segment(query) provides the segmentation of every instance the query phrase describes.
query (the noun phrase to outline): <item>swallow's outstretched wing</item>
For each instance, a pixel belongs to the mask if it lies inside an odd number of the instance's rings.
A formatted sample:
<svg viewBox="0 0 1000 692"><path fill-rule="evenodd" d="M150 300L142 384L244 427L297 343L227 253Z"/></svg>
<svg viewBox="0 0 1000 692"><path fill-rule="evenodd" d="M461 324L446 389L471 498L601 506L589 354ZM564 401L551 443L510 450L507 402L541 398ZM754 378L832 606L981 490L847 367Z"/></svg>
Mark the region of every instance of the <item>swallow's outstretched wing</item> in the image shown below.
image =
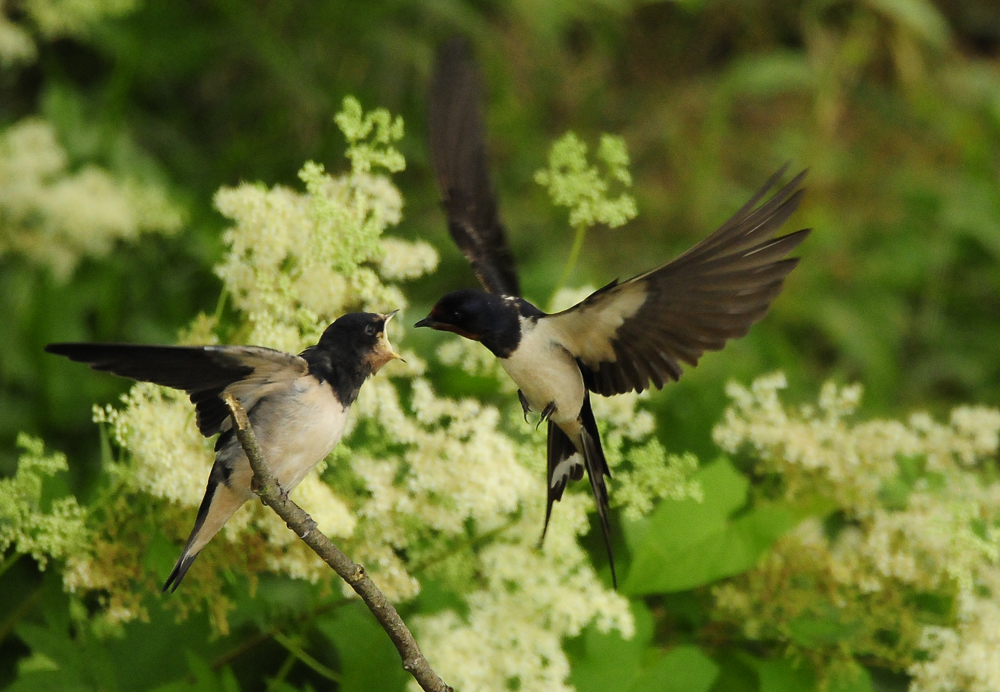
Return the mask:
<svg viewBox="0 0 1000 692"><path fill-rule="evenodd" d="M485 130L481 110L480 76L467 43L457 37L447 43L439 54L432 80L429 98L429 135L431 158L451 235L472 266L474 272L486 290L495 294L520 296L520 291L515 262L508 246L505 231L499 217L496 196L488 169Z"/></svg>
<svg viewBox="0 0 1000 692"><path fill-rule="evenodd" d="M229 409L219 396L228 389L248 411L274 386L289 382L308 373L308 364L304 358L268 348L251 346L157 346L105 343L54 343L46 346L45 351L88 364L94 369L182 390L188 393L196 407L198 428L204 436L209 437L229 427Z"/></svg>
<svg viewBox="0 0 1000 692"><path fill-rule="evenodd" d="M765 315L773 299L780 293L784 279L799 260L785 257L810 233L808 228L775 239L776 232L799 205L803 191L799 186L807 172L803 171L763 203L759 204L784 173L783 168L742 208L710 236L665 265L624 282L616 282L602 288L571 309L543 318L554 322L564 346L579 360L588 388L603 395L645 390L651 383L660 389L666 381L679 379L682 373L681 362L694 366L705 351L721 349L727 340L742 336Z"/></svg>

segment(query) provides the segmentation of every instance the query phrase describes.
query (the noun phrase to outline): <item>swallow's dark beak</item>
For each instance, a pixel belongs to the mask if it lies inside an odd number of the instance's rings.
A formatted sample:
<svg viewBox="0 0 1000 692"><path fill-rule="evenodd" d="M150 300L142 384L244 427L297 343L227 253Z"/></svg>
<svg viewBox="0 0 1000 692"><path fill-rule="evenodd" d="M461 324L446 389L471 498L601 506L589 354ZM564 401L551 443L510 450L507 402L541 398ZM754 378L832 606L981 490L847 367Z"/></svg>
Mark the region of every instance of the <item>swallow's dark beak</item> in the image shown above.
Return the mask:
<svg viewBox="0 0 1000 692"><path fill-rule="evenodd" d="M436 324L434 320L429 316L428 316L415 323L414 327L429 327L433 328Z"/></svg>

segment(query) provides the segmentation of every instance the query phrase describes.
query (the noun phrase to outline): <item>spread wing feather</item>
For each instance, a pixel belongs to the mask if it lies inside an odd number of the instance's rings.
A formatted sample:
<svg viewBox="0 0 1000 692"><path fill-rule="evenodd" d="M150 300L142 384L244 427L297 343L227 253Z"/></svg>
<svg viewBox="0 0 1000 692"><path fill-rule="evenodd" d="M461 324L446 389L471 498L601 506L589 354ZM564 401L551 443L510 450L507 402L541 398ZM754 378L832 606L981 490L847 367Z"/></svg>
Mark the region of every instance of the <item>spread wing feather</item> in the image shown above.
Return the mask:
<svg viewBox="0 0 1000 692"><path fill-rule="evenodd" d="M229 410L220 397L228 388L247 410L269 391L269 385L279 385L308 373L308 364L303 358L268 348L252 346L157 346L104 343L55 343L45 346L46 351L88 364L94 369L182 390L188 393L196 407L198 428L204 436L209 437L228 427Z"/></svg>
<svg viewBox="0 0 1000 692"><path fill-rule="evenodd" d="M756 195L710 236L665 265L627 281L606 286L569 310L543 318L554 321L566 347L578 358L589 390L605 395L644 390L651 384L658 388L682 375L682 363L694 366L705 351L721 349L727 340L745 335L753 324L762 318L781 289L784 279L799 260L785 257L807 237L809 228L775 238L775 234L799 205L804 190L798 188L806 174L805 170L761 204L784 172L784 168L774 175Z"/></svg>
<svg viewBox="0 0 1000 692"><path fill-rule="evenodd" d="M496 195L489 175L484 124L480 108L481 102L480 76L465 40L455 38L443 47L436 63L429 98L429 135L431 158L451 235L472 266L474 273L487 291L495 294L519 296L520 292L515 262L508 246L504 228L499 218Z"/></svg>

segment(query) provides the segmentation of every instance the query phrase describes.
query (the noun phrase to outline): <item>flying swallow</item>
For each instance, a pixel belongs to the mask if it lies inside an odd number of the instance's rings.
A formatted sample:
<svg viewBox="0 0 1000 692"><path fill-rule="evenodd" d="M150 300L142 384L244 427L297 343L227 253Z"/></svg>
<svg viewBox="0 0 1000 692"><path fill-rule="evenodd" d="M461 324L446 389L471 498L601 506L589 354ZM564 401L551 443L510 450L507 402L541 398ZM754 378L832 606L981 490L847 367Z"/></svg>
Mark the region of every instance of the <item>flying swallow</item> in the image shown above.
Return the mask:
<svg viewBox="0 0 1000 692"><path fill-rule="evenodd" d="M157 346L103 343L52 343L45 350L114 374L186 391L196 408L196 426L205 437L220 434L215 444L216 457L191 534L162 591L175 590L202 548L243 504L255 496L251 489L252 469L231 425L230 412L222 397L231 393L246 410L264 454L283 491L288 493L333 449L342 436L350 408L366 379L398 356L387 339L385 327L395 313L348 313L327 326L318 343L295 355L259 346Z"/></svg>
<svg viewBox="0 0 1000 692"><path fill-rule="evenodd" d="M615 586L617 582L611 548L606 477L610 476L590 401L590 392L606 396L661 386L682 375L681 362L694 367L704 351L721 349L728 339L744 336L764 315L799 259L785 257L807 237L809 228L775 238L777 230L799 206L805 170L765 199L786 171L780 169L747 203L711 235L666 264L623 282L613 281L569 309L551 315L521 298L515 264L508 246L488 168L478 72L465 41L453 40L441 50L432 80L429 103L429 135L431 158L451 234L486 291L465 289L446 294L416 326L451 332L480 342L495 355L517 386L523 411L539 411L548 428L546 516L542 534L544 540L554 501L560 500L569 480L580 480L586 470L598 510Z"/></svg>

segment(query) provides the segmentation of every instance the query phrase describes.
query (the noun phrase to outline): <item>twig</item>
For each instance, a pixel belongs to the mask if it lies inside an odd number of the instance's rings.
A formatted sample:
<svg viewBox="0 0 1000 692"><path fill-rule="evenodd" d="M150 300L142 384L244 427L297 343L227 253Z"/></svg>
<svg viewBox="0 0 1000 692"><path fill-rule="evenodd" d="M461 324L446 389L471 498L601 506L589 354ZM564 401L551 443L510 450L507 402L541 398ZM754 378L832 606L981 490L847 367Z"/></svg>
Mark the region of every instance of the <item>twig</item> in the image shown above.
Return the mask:
<svg viewBox="0 0 1000 692"><path fill-rule="evenodd" d="M339 674L324 665L304 651L292 638L277 632L274 636L275 640L289 652L293 654L303 663L317 673L329 680L340 683L341 679Z"/></svg>
<svg viewBox="0 0 1000 692"><path fill-rule="evenodd" d="M223 398L230 409L237 436L246 454L254 474L253 490L266 505L270 506L301 539L342 578L356 591L389 636L401 656L403 669L410 673L425 692L454 692L432 669L420 650L413 636L393 606L376 586L362 566L352 561L319 531L314 520L291 500L280 486L270 469L257 442L246 413L238 401L227 392Z"/></svg>

